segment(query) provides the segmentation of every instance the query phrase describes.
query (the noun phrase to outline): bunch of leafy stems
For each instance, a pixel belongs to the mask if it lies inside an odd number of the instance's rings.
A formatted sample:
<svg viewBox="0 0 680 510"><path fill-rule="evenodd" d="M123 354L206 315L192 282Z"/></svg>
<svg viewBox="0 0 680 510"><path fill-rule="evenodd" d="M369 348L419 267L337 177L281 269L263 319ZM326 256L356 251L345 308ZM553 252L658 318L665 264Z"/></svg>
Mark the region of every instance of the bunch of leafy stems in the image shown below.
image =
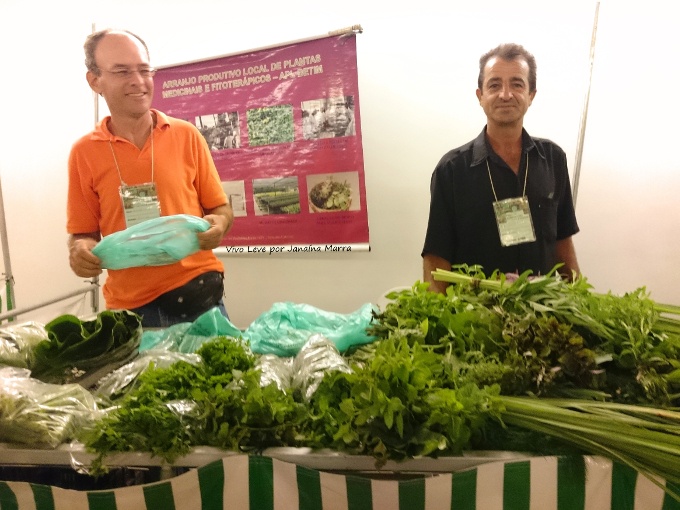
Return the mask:
<svg viewBox="0 0 680 510"><path fill-rule="evenodd" d="M502 420L505 424L517 426L555 437L580 449L618 461L638 471L676 500L680 500L680 411L653 407L583 399L540 398L519 396L498 396L503 404ZM526 272L509 281L504 274L495 273L489 278L480 277L476 268L454 267L454 271L438 270L433 272L433 279L459 285L466 285L495 293L525 297L534 309L541 312L555 312L551 305L561 306L566 303L556 295L550 295L550 287L558 293L570 289L595 299L613 298L608 295L593 293L585 278L576 278L571 284L556 276L556 268L545 276L531 277L531 272ZM647 300L655 314L648 328L657 334L678 337L680 333L680 307ZM616 332L595 320L582 310L574 307L568 311L574 322L589 327L607 340L612 340ZM665 485L660 478L670 483Z"/></svg>

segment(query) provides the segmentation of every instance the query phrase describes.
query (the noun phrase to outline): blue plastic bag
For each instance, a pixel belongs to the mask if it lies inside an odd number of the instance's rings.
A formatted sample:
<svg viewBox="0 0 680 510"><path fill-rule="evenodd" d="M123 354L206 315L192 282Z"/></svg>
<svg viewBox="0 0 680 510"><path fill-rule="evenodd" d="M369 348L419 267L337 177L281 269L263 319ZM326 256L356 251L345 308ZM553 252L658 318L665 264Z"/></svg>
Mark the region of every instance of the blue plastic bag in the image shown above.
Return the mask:
<svg viewBox="0 0 680 510"><path fill-rule="evenodd" d="M262 314L244 331L243 337L250 342L251 350L258 354L274 354L280 356L295 356L312 335L320 334L333 342L341 353L352 347L373 342L376 338L369 335L366 330L372 319L373 304L368 303L353 313L347 314L334 313L319 309L307 304L296 304L288 302L273 303L269 311Z"/></svg>
<svg viewBox="0 0 680 510"><path fill-rule="evenodd" d="M122 269L143 266L161 266L175 263L199 250L199 244L196 234L207 230L210 226L209 222L199 217L181 214L161 217L147 220L121 231L105 236L92 250L93 254L100 258L102 267L108 269Z"/></svg>

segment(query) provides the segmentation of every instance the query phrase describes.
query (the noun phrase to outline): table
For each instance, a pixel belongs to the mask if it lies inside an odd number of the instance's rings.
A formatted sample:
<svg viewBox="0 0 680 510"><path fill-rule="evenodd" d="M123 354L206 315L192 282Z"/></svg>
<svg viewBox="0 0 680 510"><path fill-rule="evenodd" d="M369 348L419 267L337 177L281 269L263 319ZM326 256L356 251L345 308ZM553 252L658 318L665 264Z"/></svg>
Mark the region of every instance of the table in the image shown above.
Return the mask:
<svg viewBox="0 0 680 510"><path fill-rule="evenodd" d="M22 510L227 510L583 510L680 510L680 504L665 493L662 488L632 469L599 457L531 457L510 452L470 452L463 456L434 459L415 459L387 464L378 470L373 459L329 452L313 452L305 449L285 448L268 449L260 455L250 455L209 448L197 448L172 466L198 466L180 475L153 483L100 491L80 491L20 482L0 482L0 508ZM92 458L77 444L39 453L5 445L0 446L0 463L63 462L73 459L83 463ZM126 454L109 457L110 465L159 465L159 461L141 453Z"/></svg>

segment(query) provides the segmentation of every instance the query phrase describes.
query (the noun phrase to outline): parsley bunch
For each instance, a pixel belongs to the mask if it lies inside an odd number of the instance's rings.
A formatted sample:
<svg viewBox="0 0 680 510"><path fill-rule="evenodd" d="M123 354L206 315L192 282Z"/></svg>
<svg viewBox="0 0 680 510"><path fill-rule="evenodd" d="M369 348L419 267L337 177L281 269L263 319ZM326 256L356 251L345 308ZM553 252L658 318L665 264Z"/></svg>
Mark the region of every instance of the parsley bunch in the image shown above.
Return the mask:
<svg viewBox="0 0 680 510"><path fill-rule="evenodd" d="M311 400L311 429L310 446L373 456L380 464L389 459L399 460L412 457L459 453L468 446L472 436L479 431L489 416L498 415L501 406L494 400L498 388L479 388L471 383L460 387L453 386L445 365L441 363L441 356L428 347L409 342L407 338L394 336L374 344L372 354L363 364L354 363L352 373L335 372L325 377Z"/></svg>
<svg viewBox="0 0 680 510"><path fill-rule="evenodd" d="M170 463L179 457L188 454L193 447L199 445L218 446L232 449L261 450L267 447L294 443L298 425L305 414L302 405L295 402L292 397L272 384L260 388L260 374L254 367L256 358L241 341L227 337L218 337L203 344L197 352L204 361L196 365L182 360L167 368L150 367L140 374L136 386L117 402L83 439L87 448L99 454L93 465L93 473L104 469L104 457L113 452L148 452Z"/></svg>

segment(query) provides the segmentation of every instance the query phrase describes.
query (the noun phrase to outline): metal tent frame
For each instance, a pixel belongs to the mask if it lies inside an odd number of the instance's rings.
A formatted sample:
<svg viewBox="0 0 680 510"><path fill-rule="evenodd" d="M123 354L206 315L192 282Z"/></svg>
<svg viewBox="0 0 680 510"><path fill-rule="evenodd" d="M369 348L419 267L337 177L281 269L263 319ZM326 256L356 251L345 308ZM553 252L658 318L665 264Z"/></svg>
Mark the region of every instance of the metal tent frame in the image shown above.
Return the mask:
<svg viewBox="0 0 680 510"><path fill-rule="evenodd" d="M2 249L4 268L4 273L6 296L6 305L7 311L0 314L0 322L7 320L11 321L20 315L69 298L83 294L92 292L91 303L94 312L98 311L99 301L98 287L99 289L98 279L92 279L89 287L70 292L52 299L47 300L36 305L23 308L14 308L15 303L14 284L14 277L12 272L7 231L1 180L0 181L0 238Z"/></svg>

